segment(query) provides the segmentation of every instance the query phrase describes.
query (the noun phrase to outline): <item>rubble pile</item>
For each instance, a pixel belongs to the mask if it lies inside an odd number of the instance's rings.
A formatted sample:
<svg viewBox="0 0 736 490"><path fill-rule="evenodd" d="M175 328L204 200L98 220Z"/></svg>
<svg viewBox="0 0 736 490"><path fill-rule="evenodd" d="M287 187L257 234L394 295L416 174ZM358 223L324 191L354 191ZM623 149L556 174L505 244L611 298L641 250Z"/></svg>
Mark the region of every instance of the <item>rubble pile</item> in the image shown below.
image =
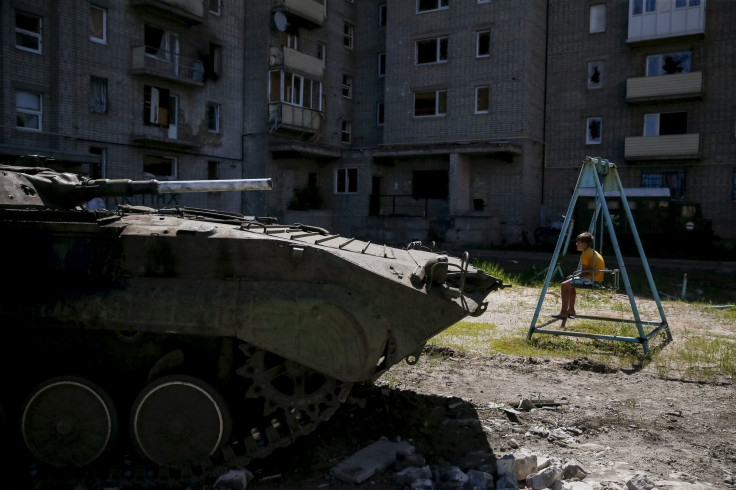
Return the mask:
<svg viewBox="0 0 736 490"><path fill-rule="evenodd" d="M614 464L605 470L593 474L574 458L564 462L558 459L540 456L521 451L495 458L490 452L483 454L469 454L463 468L447 463L436 465L427 465L423 456L410 444L404 441L393 442L384 438L362 449L332 468L331 476L345 483L358 484L368 482L380 472L386 472L396 488L416 490L643 490L716 490L712 485L689 481L686 474L672 474L670 479L655 478L644 473L633 472L627 463ZM472 461L476 466L466 467Z"/></svg>

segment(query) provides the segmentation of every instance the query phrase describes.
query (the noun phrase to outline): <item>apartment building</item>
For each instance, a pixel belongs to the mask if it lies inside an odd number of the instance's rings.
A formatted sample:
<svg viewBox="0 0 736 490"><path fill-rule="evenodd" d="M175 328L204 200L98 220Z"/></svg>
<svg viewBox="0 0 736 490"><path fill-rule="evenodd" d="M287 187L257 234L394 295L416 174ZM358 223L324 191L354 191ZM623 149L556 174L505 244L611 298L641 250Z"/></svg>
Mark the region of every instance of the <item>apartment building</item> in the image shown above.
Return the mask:
<svg viewBox="0 0 736 490"><path fill-rule="evenodd" d="M715 233L725 239L736 239L736 92L733 81L736 63L736 25L733 21L736 3L726 0L678 0L580 1L549 0L549 13L546 128L547 155L544 173L544 220L551 222L566 210L583 159L587 156L602 156L616 163L624 186L668 188L672 198L700 202L705 218L712 219Z"/></svg>
<svg viewBox="0 0 736 490"><path fill-rule="evenodd" d="M517 242L538 223L542 170L546 1L468 0L357 1L275 0L271 4L271 23L262 22L267 9L261 5L248 8L246 23L246 51L258 45L258 55L247 54L246 73L260 73L269 55L270 77L247 78L246 94L269 94L267 122L263 102L246 102L251 108L256 104L254 119L245 131L247 162L266 162L277 191L266 196L268 212L287 222L315 222L343 234L403 245L412 239L483 245Z"/></svg>
<svg viewBox="0 0 736 490"><path fill-rule="evenodd" d="M416 240L480 247L522 243L538 225L552 222L565 212L584 156L602 156L617 163L626 186L668 187L674 197L699 201L721 237L736 238L736 125L733 80L735 27L728 20L735 7L729 0L94 0L15 0L2 3L2 42L0 158L7 163L28 152L53 156L58 167L99 177L181 179L273 178L274 188L271 192L211 193L126 200L158 207L171 203L276 217L283 223L310 223L340 234L400 245Z"/></svg>
<svg viewBox="0 0 736 490"><path fill-rule="evenodd" d="M2 54L0 76L3 123L0 132L0 158L5 163L14 163L19 155L38 154L54 157L53 167L94 177L172 180L228 179L242 177L242 30L245 6L240 2L185 0L76 1L16 0L2 3ZM161 206L178 204L241 211L239 193L208 193L191 195L139 196L124 202ZM108 206L113 206L124 199L109 199Z"/></svg>

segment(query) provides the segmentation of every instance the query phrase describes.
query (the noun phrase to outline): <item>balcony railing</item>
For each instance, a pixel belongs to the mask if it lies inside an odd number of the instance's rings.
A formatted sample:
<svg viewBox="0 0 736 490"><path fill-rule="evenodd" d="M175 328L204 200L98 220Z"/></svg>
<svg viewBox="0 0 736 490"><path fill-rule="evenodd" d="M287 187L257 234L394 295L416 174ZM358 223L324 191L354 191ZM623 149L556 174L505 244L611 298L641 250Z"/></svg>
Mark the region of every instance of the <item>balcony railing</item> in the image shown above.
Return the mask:
<svg viewBox="0 0 736 490"><path fill-rule="evenodd" d="M324 3L316 0L272 0L272 8L276 10L280 10L309 22L310 23L320 27L324 25L325 12L324 11Z"/></svg>
<svg viewBox="0 0 736 490"><path fill-rule="evenodd" d="M134 46L132 50L132 73L136 75L143 75L194 86L204 86L204 65L201 60L188 57L168 51L161 50L157 48L144 46Z"/></svg>
<svg viewBox="0 0 736 490"><path fill-rule="evenodd" d="M131 0L132 6L138 10L143 11L160 18L164 18L190 26L202 24L204 17L204 2L201 0Z"/></svg>
<svg viewBox="0 0 736 490"><path fill-rule="evenodd" d="M321 81L323 76L324 71L322 63L322 60L285 46L281 47L271 47L270 52L270 67L283 67L287 70L303 74L314 80Z"/></svg>
<svg viewBox="0 0 736 490"><path fill-rule="evenodd" d="M448 202L446 199L430 198L415 198L411 195L395 194L371 194L370 199L371 215L379 216L421 217L425 218L443 216L447 216L449 212Z"/></svg>
<svg viewBox="0 0 736 490"><path fill-rule="evenodd" d="M680 134L670 135L629 137L625 138L625 158L628 160L661 160L684 159L700 159L700 136L697 132L693 134Z"/></svg>
<svg viewBox="0 0 736 490"><path fill-rule="evenodd" d="M691 98L702 98L702 72L692 72L667 75L631 78L627 79L627 87L626 98L628 102L641 102L659 100L684 99Z"/></svg>
<svg viewBox="0 0 736 490"><path fill-rule="evenodd" d="M322 116L320 111L281 102L269 104L269 125L271 132L276 131L281 128L303 132L315 133L320 130Z"/></svg>

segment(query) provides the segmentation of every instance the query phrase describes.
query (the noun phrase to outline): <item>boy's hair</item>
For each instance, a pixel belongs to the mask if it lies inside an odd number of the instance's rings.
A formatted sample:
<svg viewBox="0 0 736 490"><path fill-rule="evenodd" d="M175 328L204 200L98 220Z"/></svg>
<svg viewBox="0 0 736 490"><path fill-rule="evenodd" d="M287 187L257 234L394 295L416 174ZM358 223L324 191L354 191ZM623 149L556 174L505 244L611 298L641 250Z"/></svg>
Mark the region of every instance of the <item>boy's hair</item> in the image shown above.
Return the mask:
<svg viewBox="0 0 736 490"><path fill-rule="evenodd" d="M593 244L594 238L592 234L588 232L583 232L577 236L576 240L583 243L586 243L589 248L593 248Z"/></svg>

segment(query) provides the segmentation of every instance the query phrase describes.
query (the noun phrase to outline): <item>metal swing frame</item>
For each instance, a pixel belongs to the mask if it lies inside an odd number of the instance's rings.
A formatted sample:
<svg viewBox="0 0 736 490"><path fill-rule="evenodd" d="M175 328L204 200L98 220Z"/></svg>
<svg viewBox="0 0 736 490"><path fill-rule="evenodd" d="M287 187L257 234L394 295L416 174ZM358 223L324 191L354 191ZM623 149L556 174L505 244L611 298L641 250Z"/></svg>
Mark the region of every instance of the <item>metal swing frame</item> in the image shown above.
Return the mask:
<svg viewBox="0 0 736 490"><path fill-rule="evenodd" d="M615 164L605 159L594 157L586 157L573 193L546 277L538 303L526 339L531 340L533 333L580 337L636 343L642 344L645 355L650 353L649 341L661 332L665 332L668 341L672 341L672 336L630 209ZM561 250L570 231L573 214L580 190L584 187L593 187L596 191L596 206L589 229L594 230L600 212L608 232L620 269L606 269L622 279L632 309L633 319L626 319L594 316L576 315L574 318L578 318L636 324L638 337L596 334L566 330L554 330L546 327L560 320L564 329L568 319L554 319L537 325L538 320L545 296L560 256ZM617 191L631 229L642 264L660 316L659 320L642 320L639 312L616 236L611 217L605 202L605 191ZM646 334L645 327L655 327ZM601 235L599 243L603 243Z"/></svg>

